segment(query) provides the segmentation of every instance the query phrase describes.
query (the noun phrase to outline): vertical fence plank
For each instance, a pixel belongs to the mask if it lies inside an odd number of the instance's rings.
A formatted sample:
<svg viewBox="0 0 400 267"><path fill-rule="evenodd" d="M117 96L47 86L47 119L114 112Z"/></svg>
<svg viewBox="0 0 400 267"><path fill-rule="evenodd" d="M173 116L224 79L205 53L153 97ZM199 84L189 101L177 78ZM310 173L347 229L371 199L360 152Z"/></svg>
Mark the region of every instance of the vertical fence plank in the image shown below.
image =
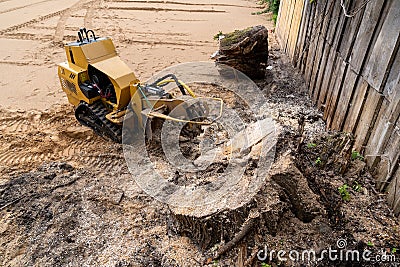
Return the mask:
<svg viewBox="0 0 400 267"><path fill-rule="evenodd" d="M376 169L377 171L375 174L377 181L378 188L381 190L385 190L393 180L395 177L396 170L397 170L400 158L400 152L398 149L400 145L400 128L398 124L389 139L389 141L392 145L387 146L382 155L381 160L378 164Z"/></svg>
<svg viewBox="0 0 400 267"><path fill-rule="evenodd" d="M328 118L327 123L328 127L337 130L341 130L347 112L347 108L351 98L352 98L355 84L357 80L357 75L352 72L348 67L348 58L353 47L358 30L360 26L364 11L364 8L358 11L353 17L345 18L343 24L343 29L339 39L337 48L340 58L343 62L336 80L332 88L333 91L327 105ZM354 1L352 5L350 5L352 9L356 9L358 1ZM343 85L347 91L343 93Z"/></svg>
<svg viewBox="0 0 400 267"><path fill-rule="evenodd" d="M311 39L313 28L315 25L316 6L315 4L311 4L309 5L310 11L310 22L309 22L307 31L306 36L305 46L303 51L302 51L300 59L302 64L300 68L302 73L304 74L305 72L307 61L309 54L309 50Z"/></svg>
<svg viewBox="0 0 400 267"><path fill-rule="evenodd" d="M333 41L335 36L338 29L341 13L341 9L339 1L335 1L332 16L329 22L330 26L328 29L326 37L326 48L324 51L324 55L322 61L323 66L323 70L319 76L317 80L317 88L320 88L320 94L318 98L318 104L317 104L319 108L324 108L326 96L327 96L329 84L331 79L335 56L335 48L333 48Z"/></svg>
<svg viewBox="0 0 400 267"><path fill-rule="evenodd" d="M392 181L389 186L388 193L388 200L389 204L392 208L394 213L396 214L400 214L400 168L398 167L397 171L394 176Z"/></svg>
<svg viewBox="0 0 400 267"><path fill-rule="evenodd" d="M295 52L293 57L292 60L293 65L297 68L299 68L299 60L301 56L300 56L305 46L305 40L306 36L307 28L310 18L309 13L310 15L310 9L308 8L309 2L310 1L304 0L303 0L304 4L303 3L303 8L300 25L298 37L296 44Z"/></svg>
<svg viewBox="0 0 400 267"><path fill-rule="evenodd" d="M400 112L400 84L398 84L396 94L391 100L385 99L383 103L383 107L377 119L377 125L375 130L374 128L374 133L372 134L367 147L366 152L371 155L375 155L380 153L380 146L386 146L387 140L387 134L391 135L391 132L387 133L389 128L393 130L395 123L399 120Z"/></svg>
<svg viewBox="0 0 400 267"><path fill-rule="evenodd" d="M278 15L278 19L276 27L276 33L278 37L280 43L282 50L285 45L286 41L285 39L284 41L284 35L286 31L287 23L286 18L288 10L288 1L280 1L280 6Z"/></svg>
<svg viewBox="0 0 400 267"><path fill-rule="evenodd" d="M319 36L320 36L322 31L324 19L325 19L325 9L326 11L328 4L329 1L320 0L322 1L317 1L316 6L316 13L315 20L316 18L314 29L313 27L312 36L311 34L310 38L309 54L310 56L307 61L306 72L306 78L307 84L305 85L309 87L316 55L317 51L318 44L320 40Z"/></svg>
<svg viewBox="0 0 400 267"><path fill-rule="evenodd" d="M346 120L344 124L343 131L353 133L355 133L356 127L361 113L364 108L365 101L367 96L368 88L368 84L365 80L361 79L359 83L357 84L354 95L355 95L351 102L349 112L346 118Z"/></svg>
<svg viewBox="0 0 400 267"><path fill-rule="evenodd" d="M397 98L395 97L396 91L400 90L399 86L396 90L395 87L399 84L400 80L400 49L398 48L397 47L397 52L393 63L389 72L388 76L383 92L386 98L390 100ZM400 9L399 12L400 14Z"/></svg>
<svg viewBox="0 0 400 267"><path fill-rule="evenodd" d="M292 34L293 34L291 31L291 25L294 18L293 17L293 13L296 1L296 0L286 0L288 1L288 10L286 18L286 28L284 37L285 43L283 47L284 52L288 54L288 45L291 33ZM299 0L297 0L297 1L301 1Z"/></svg>
<svg viewBox="0 0 400 267"><path fill-rule="evenodd" d="M322 83L323 97L322 95L320 96L324 98L323 99L321 106L323 108L324 114L324 118L325 120L329 116L329 112L328 114L332 94L333 92L332 88L336 81L340 67L340 55L336 52L334 47L331 47L329 55L328 63L327 64L326 73L327 75Z"/></svg>
<svg viewBox="0 0 400 267"><path fill-rule="evenodd" d="M314 96L315 87L315 81L319 71L321 63L321 59L324 47L325 47L325 39L328 27L329 27L330 16L332 15L332 11L334 6L334 2L332 1L327 1L325 6L324 13L320 16L321 18L319 23L321 24L320 29L316 38L318 39L315 48L316 51L312 65L311 75L309 83L309 88L310 96Z"/></svg>
<svg viewBox="0 0 400 267"><path fill-rule="evenodd" d="M389 10L373 49L370 57L363 73L363 75L370 85L378 90L382 91L381 87L383 86L389 70L396 54L398 47L400 44L399 38L400 38L400 1L396 0L392 0Z"/></svg>
<svg viewBox="0 0 400 267"><path fill-rule="evenodd" d="M357 83L363 82L359 79L363 79L359 74L360 70L364 64L371 46L371 40L377 27L379 16L383 7L383 1L378 1L372 3L368 3L367 6L358 13L353 21L354 25L345 34L345 39L352 40L352 42L348 42L339 49L341 54L345 57L346 62L350 62L350 71L344 79L343 88L341 89L340 98L337 102L337 106L334 117L335 117L333 128L339 130L347 130L353 132L354 128L356 125L359 112L362 102L358 102L359 98L358 93L365 94L365 91L358 92ZM353 76L357 74L357 78ZM354 97L356 101L352 101ZM348 116L350 120L346 120Z"/></svg>
<svg viewBox="0 0 400 267"><path fill-rule="evenodd" d="M320 69L321 63L321 59L324 47L325 47L325 42L324 38L320 35L316 49L315 57L313 63L314 63L311 71L311 75L309 83L309 93L310 97L312 97L314 103L315 103L315 99L318 94L319 96L319 88L316 88L315 85L316 78L318 75Z"/></svg>
<svg viewBox="0 0 400 267"><path fill-rule="evenodd" d="M350 63L352 69L359 75L363 64L366 57L367 51L371 44L374 32L376 30L377 26L385 0L377 0L375 1L370 1L366 6L364 14L353 48L351 52Z"/></svg>
<svg viewBox="0 0 400 267"><path fill-rule="evenodd" d="M345 19L345 25L344 30L342 36L342 41L339 45L338 50L344 60L347 62L349 61L349 57L352 51L353 46L354 46L359 29L362 21L365 9L365 7L362 7L353 17ZM359 1L355 1L351 8L353 9L357 9L358 7L356 6L361 5Z"/></svg>
<svg viewBox="0 0 400 267"><path fill-rule="evenodd" d="M341 94L336 98L338 99L336 104L337 106L333 116L334 119L331 125L332 129L341 130L343 129L343 125L346 118L347 110L349 106L352 97L355 91L359 76L350 68L347 68L346 74L343 80L342 89L339 94Z"/></svg>
<svg viewBox="0 0 400 267"><path fill-rule="evenodd" d="M328 88L329 95L328 96L326 103L326 107L324 112L324 116L326 119L327 127L331 127L336 106L336 102L338 97L339 97L341 87L343 83L343 79L346 72L348 68L346 63L341 56L339 52L337 52L336 61L336 67L334 73L334 78L335 78L330 84Z"/></svg>
<svg viewBox="0 0 400 267"><path fill-rule="evenodd" d="M320 77L321 83L321 90L319 99L319 103L318 107L322 109L325 114L327 98L328 100L330 93L329 89L331 84L335 79L336 59L337 53L336 55L335 49L333 46L328 44L328 48L325 53L327 54L326 59L327 62L325 67L324 74Z"/></svg>
<svg viewBox="0 0 400 267"><path fill-rule="evenodd" d="M314 104L317 104L320 95L323 88L321 88L321 82L323 78L329 52L330 48L327 39L328 33L331 28L336 25L332 22L332 17L335 9L335 5L336 1L331 1L329 4L328 10L325 15L325 18L323 22L320 38L317 55L318 64L311 84L313 87L312 91L314 92L312 96Z"/></svg>
<svg viewBox="0 0 400 267"><path fill-rule="evenodd" d="M368 90L368 94L364 105L361 114L360 119L355 132L356 139L354 145L355 149L359 151L363 151L364 147L372 129L375 123L376 117L379 112L381 104L383 100L383 95L376 91L373 87L369 86Z"/></svg>
<svg viewBox="0 0 400 267"><path fill-rule="evenodd" d="M389 160L392 161L395 159L389 157L394 154L389 152L392 147L400 154L400 144L396 144L396 140L394 140L392 135L396 130L395 123L399 123L400 109L400 84L398 84L396 94L392 100L384 99L383 101L381 110L378 116L376 125L366 147L365 155L368 164L372 169L376 169L375 174L378 180L382 180L387 175L382 173L386 172L385 168L390 164ZM399 133L400 129L396 129Z"/></svg>
<svg viewBox="0 0 400 267"><path fill-rule="evenodd" d="M340 5L340 1L335 1L333 9L332 16L329 22L330 25L327 32L326 39L327 43L332 46L334 41L334 40L337 30L340 20L342 17L342 13L341 15L342 10Z"/></svg>
<svg viewBox="0 0 400 267"><path fill-rule="evenodd" d="M337 48L339 47L342 40L343 33L345 26L346 22L346 18L343 14L341 7L339 5L339 18L338 22L337 27L332 38L332 43L331 52L335 54L334 60L332 57L332 66L328 66L328 69L331 73L333 69L333 75L327 83L322 83L326 90L324 104L322 104L324 107L324 118L326 119L330 117L329 111L332 111L333 102L331 97L337 95L337 92L332 92L336 90L335 85L336 83L337 85L338 75L344 76L343 75L345 68L340 68L341 64L342 63L338 61L342 61L339 53L337 53ZM347 9L350 3L346 1L346 7Z"/></svg>
<svg viewBox="0 0 400 267"><path fill-rule="evenodd" d="M309 86L311 79L313 66L315 61L316 49L318 45L319 40L319 36L322 28L324 16L326 8L328 1L326 1L320 0L322 1L318 1L314 2L316 6L316 10L314 19L315 19L314 25L310 37L310 42L307 60L306 64L305 73L306 86L309 87ZM310 92L310 88L309 88L309 92Z"/></svg>
<svg viewBox="0 0 400 267"><path fill-rule="evenodd" d="M297 0L295 4L293 16L293 19L291 25L291 30L290 28L291 33L289 38L288 47L288 55L292 58L294 57L296 48L296 44L298 39L300 26L303 8L304 4L304 0Z"/></svg>
<svg viewBox="0 0 400 267"><path fill-rule="evenodd" d="M331 59L329 56L331 50L331 46L325 39L324 43L324 47L323 54L321 60L320 66L320 70L316 78L315 87L318 91L318 94L315 94L313 98L315 104L320 108L325 99L326 93L326 87L323 86L323 81L330 78L331 73L327 73L326 70L328 63Z"/></svg>

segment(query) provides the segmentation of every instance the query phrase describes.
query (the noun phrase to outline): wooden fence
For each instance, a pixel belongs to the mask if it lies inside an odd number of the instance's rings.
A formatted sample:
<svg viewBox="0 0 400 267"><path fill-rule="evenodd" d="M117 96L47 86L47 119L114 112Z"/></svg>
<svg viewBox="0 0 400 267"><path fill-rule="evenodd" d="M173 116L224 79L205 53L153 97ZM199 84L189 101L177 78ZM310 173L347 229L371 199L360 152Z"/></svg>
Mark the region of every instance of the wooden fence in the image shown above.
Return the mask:
<svg viewBox="0 0 400 267"><path fill-rule="evenodd" d="M282 48L290 58L295 66L303 73L309 92L315 104L322 110L329 129L355 133L355 150L362 152L376 179L378 188L388 194L388 201L396 214L400 214L400 122L399 118L400 108L400 0L342 0L300 0L281 0L276 31Z"/></svg>

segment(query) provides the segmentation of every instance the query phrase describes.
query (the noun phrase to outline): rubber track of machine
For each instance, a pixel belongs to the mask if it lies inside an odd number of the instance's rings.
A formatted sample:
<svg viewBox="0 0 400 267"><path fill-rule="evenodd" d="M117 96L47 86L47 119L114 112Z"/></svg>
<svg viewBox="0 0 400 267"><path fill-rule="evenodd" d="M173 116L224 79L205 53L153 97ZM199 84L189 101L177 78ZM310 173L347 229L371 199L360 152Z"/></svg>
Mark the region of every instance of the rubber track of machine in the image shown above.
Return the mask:
<svg viewBox="0 0 400 267"><path fill-rule="evenodd" d="M102 123L104 125L99 125L102 129L104 135L111 139L113 141L119 143L121 143L122 137L122 131L121 127L119 127L107 120L105 116L106 116L108 112L106 108L104 107L103 103L99 101L88 107L91 109L91 110L98 118Z"/></svg>

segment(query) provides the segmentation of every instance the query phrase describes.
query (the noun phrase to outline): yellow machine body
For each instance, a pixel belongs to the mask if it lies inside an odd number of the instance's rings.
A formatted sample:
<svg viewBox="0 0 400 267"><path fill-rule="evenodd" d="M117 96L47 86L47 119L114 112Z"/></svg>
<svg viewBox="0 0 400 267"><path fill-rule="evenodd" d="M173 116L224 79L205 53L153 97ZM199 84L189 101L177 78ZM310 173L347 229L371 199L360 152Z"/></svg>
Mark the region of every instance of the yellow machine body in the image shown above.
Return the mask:
<svg viewBox="0 0 400 267"><path fill-rule="evenodd" d="M130 84L140 82L131 70L119 57L116 52L115 46L110 38L100 38L94 42L82 44L78 42L70 43L65 46L67 61L58 65L58 73L62 88L67 95L69 102L75 106L83 101L90 104L102 98L99 96L90 98L80 90L80 85L89 80L89 74L88 72L89 66L107 75L113 85L115 92L117 101L114 103L103 99L104 102L108 104L110 111L121 109L127 106L131 98L130 91Z"/></svg>
<svg viewBox="0 0 400 267"><path fill-rule="evenodd" d="M208 122L190 121L179 120L168 115L176 107L175 114L184 115L188 112L181 107L177 108L179 104L184 102L186 98L176 99L162 88L167 84L175 82L184 96L194 98L195 96L188 86L171 74L167 75L151 85L142 85L133 72L120 58L117 53L111 38L96 38L94 32L83 28L78 33L79 40L65 45L65 50L67 61L58 65L58 74L62 90L66 93L68 100L75 108L75 116L80 123L91 128L100 135L109 137L116 142L120 142L122 133L122 123L127 112L129 103L132 103L131 109L135 114L136 125L142 129L146 127L143 117L151 119L156 118L164 120L172 120L196 124L209 124ZM221 114L222 112L222 99L214 99L221 102Z"/></svg>

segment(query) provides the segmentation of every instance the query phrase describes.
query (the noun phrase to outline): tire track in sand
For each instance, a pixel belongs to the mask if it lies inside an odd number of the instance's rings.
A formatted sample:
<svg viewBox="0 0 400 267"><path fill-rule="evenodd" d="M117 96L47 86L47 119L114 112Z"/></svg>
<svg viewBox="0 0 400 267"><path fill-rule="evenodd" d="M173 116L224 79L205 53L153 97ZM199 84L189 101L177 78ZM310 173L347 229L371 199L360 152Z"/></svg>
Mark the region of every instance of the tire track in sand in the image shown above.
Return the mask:
<svg viewBox="0 0 400 267"><path fill-rule="evenodd" d="M79 1L71 7L65 10L61 16L57 23L56 29L54 35L54 41L57 42L62 42L64 39L64 35L65 27L67 19L71 17L72 13L80 9L86 4L89 2L87 1Z"/></svg>
<svg viewBox="0 0 400 267"><path fill-rule="evenodd" d="M86 9L86 13L84 17L84 27L88 28L92 28L93 27L92 22L95 12L101 5L102 0L95 0L91 1L81 1L77 3L68 9L61 15L59 20L57 23L56 30L54 36L54 41L57 43L62 43L65 39L65 34L64 34L66 27L66 22L68 18L72 17L73 13L74 12L80 9L84 8Z"/></svg>
<svg viewBox="0 0 400 267"><path fill-rule="evenodd" d="M11 8L6 10L0 11L0 14L2 14L10 12L21 9L32 6L38 4L39 4L43 3L48 2L53 0L44 0L39 2L38 2L25 5L17 7Z"/></svg>
<svg viewBox="0 0 400 267"><path fill-rule="evenodd" d="M4 37L8 39L27 40L53 40L54 36L49 34L45 35L30 33L24 33L19 32L15 33L6 33L1 36Z"/></svg>
<svg viewBox="0 0 400 267"><path fill-rule="evenodd" d="M93 27L93 20L95 12L99 10L101 6L102 2L102 0L95 0L91 2L88 5L86 13L84 17L84 26L89 29L92 29Z"/></svg>
<svg viewBox="0 0 400 267"><path fill-rule="evenodd" d="M92 169L96 172L104 172L111 173L121 171L125 164L122 151L122 146L108 141L96 135L88 128L82 126L76 121L70 107L66 105L49 111L39 112L39 111L24 113L3 110L0 114L0 159L0 173L5 174L11 168L17 168L20 170L29 170L40 165L46 161L66 161L73 165Z"/></svg>
<svg viewBox="0 0 400 267"><path fill-rule="evenodd" d="M0 35L4 35L6 33L17 30L22 28L27 27L38 22L40 22L56 16L58 16L62 14L66 11L69 10L67 9L69 8L65 9L55 12L42 16L38 17L40 18L35 18L23 23L15 25L0 31Z"/></svg>

